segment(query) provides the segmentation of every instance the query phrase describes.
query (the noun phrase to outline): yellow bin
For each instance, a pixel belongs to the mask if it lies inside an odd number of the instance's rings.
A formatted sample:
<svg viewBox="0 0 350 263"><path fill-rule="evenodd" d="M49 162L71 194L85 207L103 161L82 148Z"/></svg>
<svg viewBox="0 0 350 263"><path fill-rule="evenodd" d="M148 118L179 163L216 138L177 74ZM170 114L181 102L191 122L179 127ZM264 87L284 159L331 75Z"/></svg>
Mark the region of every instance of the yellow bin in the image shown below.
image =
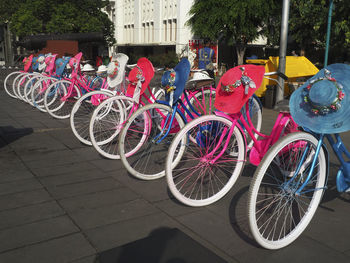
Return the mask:
<svg viewBox="0 0 350 263"><path fill-rule="evenodd" d="M288 78L288 80L285 84L285 95L290 95L291 92L288 86L288 83L296 82L297 79L303 77L310 77L314 75L319 71L317 67L310 61L304 56L286 56L286 67L285 74ZM257 64L265 66L265 72L272 72L277 71L278 67L279 57L269 57L269 59L247 59L245 63L252 64ZM275 81L264 78L262 83L259 89L254 93L259 97L264 96L266 91L267 86L272 85L276 85ZM271 76L271 78L277 79L277 76Z"/></svg>

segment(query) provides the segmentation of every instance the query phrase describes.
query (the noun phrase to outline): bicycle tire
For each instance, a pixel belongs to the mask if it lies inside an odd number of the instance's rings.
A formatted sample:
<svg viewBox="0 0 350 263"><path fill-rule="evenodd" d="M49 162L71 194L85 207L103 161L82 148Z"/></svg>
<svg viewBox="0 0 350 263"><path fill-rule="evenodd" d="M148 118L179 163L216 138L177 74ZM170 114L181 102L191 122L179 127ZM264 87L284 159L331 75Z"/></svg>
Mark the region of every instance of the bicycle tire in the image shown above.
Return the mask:
<svg viewBox="0 0 350 263"><path fill-rule="evenodd" d="M92 145L96 149L98 153L105 157L109 159L120 159L119 151L118 147L119 141L119 134L124 124L127 117L131 115L131 110L133 109L134 101L132 98L124 96L115 96L106 100L99 105L95 110L91 118L89 126L89 134Z"/></svg>
<svg viewBox="0 0 350 263"><path fill-rule="evenodd" d="M17 98L17 97L13 92L13 85L14 79L20 74L24 72L18 71L14 71L7 75L4 81L4 87L5 91L9 96L13 98Z"/></svg>
<svg viewBox="0 0 350 263"><path fill-rule="evenodd" d="M119 151L121 160L128 172L137 178L144 180L153 180L165 176L165 171L164 167L169 146L173 138L180 129L185 126L185 122L177 111L175 114L174 119L171 127L168 126L170 122L166 122L167 116L170 120L173 111L171 107L167 105L156 103L153 104L149 104L139 109L134 113L130 117L125 124L119 136ZM169 133L161 140L162 137L169 129Z"/></svg>
<svg viewBox="0 0 350 263"><path fill-rule="evenodd" d="M226 118L214 115L205 115L188 123L175 137L169 149L168 156L166 162L166 175L168 186L171 192L177 200L186 205L196 207L209 205L221 199L231 189L238 178L244 166L246 153L245 142L241 132L236 126L231 128L233 122ZM226 149L223 148L230 132L232 132ZM178 152L181 156L181 160L175 161L174 157ZM221 157L216 153L222 153ZM216 154L211 155L212 151ZM215 156L219 159L214 160ZM221 141L221 136L224 136Z"/></svg>
<svg viewBox="0 0 350 263"><path fill-rule="evenodd" d="M67 80L60 80L55 82L48 87L45 92L44 101L45 108L48 113L53 117L59 119L65 119L69 118L73 107L75 102L81 97L81 93L79 88L75 85L72 87L69 87L72 85L72 82ZM73 90L69 91L70 88Z"/></svg>
<svg viewBox="0 0 350 263"><path fill-rule="evenodd" d="M313 135L303 132L296 132L285 136L281 139L268 151L258 167L254 175L249 189L248 206L248 213L250 230L257 243L263 247L269 249L280 249L290 244L301 235L310 222L321 200L326 179L326 160L323 148L320 150L311 179L299 195L294 194L306 180L318 141ZM299 164L300 158L303 152L306 148L306 144L310 146L310 150L304 153L309 154L302 164L298 174L293 176Z"/></svg>
<svg viewBox="0 0 350 263"><path fill-rule="evenodd" d="M87 93L80 97L74 105L71 112L70 117L70 123L72 131L79 141L86 145L92 146L89 134L89 126L91 118L93 112L97 107L99 105L94 105L91 101L92 96L100 95L104 96L103 100L110 98L113 94L113 92L106 90L97 90L99 91L94 91Z"/></svg>

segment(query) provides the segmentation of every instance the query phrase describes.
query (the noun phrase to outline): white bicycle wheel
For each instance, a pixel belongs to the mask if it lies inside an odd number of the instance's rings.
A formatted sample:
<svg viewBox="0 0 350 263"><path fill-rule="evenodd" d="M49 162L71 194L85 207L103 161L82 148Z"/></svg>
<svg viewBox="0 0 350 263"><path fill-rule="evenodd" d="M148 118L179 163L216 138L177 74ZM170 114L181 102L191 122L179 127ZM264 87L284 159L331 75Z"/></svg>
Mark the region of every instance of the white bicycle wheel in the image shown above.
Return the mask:
<svg viewBox="0 0 350 263"><path fill-rule="evenodd" d="M41 80L43 76L41 74L37 73L38 74L34 74L26 84L24 88L22 96L24 101L25 101L31 105L33 106L33 103L31 99L31 93L33 88L37 82Z"/></svg>
<svg viewBox="0 0 350 263"><path fill-rule="evenodd" d="M245 142L240 130L236 126L232 128L232 122L226 118L214 115L205 115L188 123L177 135L170 146L166 163L166 176L168 185L171 192L177 200L187 205L197 207L211 204L222 198L232 187L236 181L244 167L246 156ZM180 156L180 161L176 160Z"/></svg>
<svg viewBox="0 0 350 263"><path fill-rule="evenodd" d="M13 85L14 81L18 75L22 74L24 72L18 71L14 71L7 75L4 81L4 88L6 92L9 96L13 98L17 98L13 91Z"/></svg>
<svg viewBox="0 0 350 263"><path fill-rule="evenodd" d="M126 120L132 113L134 102L132 98L124 96L115 96L111 98L106 100L99 105L95 110L91 118L89 129L89 134L91 142L94 148L103 156L110 159L120 159L118 147L119 141L119 134Z"/></svg>
<svg viewBox="0 0 350 263"><path fill-rule="evenodd" d="M47 112L46 111L44 103L44 98L46 90L51 84L59 80L55 79L57 78L48 77L44 77L35 83L31 91L31 95L30 95L33 106L43 112Z"/></svg>
<svg viewBox="0 0 350 263"><path fill-rule="evenodd" d="M75 102L81 97L81 93L79 88L70 81L66 80L60 80L55 82L49 86L45 92L44 101L45 108L48 113L53 117L59 119L65 119L69 118L73 107Z"/></svg>
<svg viewBox="0 0 350 263"><path fill-rule="evenodd" d="M321 148L309 181L306 180L310 170L312 162L314 158L318 141L313 135L303 132L295 132L283 137L268 151L255 172L249 191L248 206L249 226L255 240L263 247L269 249L280 249L290 244L301 235L311 220L321 200L325 184L327 171L325 154L323 149ZM307 185L298 194L297 192L304 183ZM303 154L306 158L301 162Z"/></svg>
<svg viewBox="0 0 350 263"><path fill-rule="evenodd" d="M88 145L92 145L90 140L89 131L89 126L90 122L93 112L101 102L113 96L113 92L106 90L100 90L98 91L94 91L87 93L78 99L74 105L70 117L70 123L73 133L78 139L80 141L84 144Z"/></svg>
<svg viewBox="0 0 350 263"><path fill-rule="evenodd" d="M17 87L20 82L21 81L23 77L27 76L30 73L24 72L21 73L15 77L15 78L12 84L12 94L14 94L18 100L20 98L18 94L17 93Z"/></svg>
<svg viewBox="0 0 350 263"><path fill-rule="evenodd" d="M25 101L25 87L28 85L26 84L31 82L29 81L37 74L35 73L29 73L26 75L22 76L22 78L18 81L17 86L17 90L16 94L17 94L19 99Z"/></svg>
<svg viewBox="0 0 350 263"><path fill-rule="evenodd" d="M173 111L171 107L163 104L153 103L155 104L149 104L137 110L126 122L120 134L119 141L119 151L121 160L128 171L134 176L140 179L147 180L152 180L160 178L166 174L164 169L167 153L172 140L179 130L185 126L184 121L178 112L175 113L173 121L170 127L170 122Z"/></svg>

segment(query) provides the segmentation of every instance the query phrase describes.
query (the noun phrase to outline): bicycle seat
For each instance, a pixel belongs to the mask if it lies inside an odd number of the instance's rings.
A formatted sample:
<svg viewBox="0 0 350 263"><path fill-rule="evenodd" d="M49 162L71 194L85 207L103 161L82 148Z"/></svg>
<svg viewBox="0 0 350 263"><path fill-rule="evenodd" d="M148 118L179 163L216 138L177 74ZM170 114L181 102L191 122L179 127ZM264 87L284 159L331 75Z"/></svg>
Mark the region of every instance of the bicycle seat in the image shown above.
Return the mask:
<svg viewBox="0 0 350 263"><path fill-rule="evenodd" d="M278 111L279 112L290 112L289 102L290 101L285 99L283 100L282 100L276 103L275 108L274 106L274 110Z"/></svg>

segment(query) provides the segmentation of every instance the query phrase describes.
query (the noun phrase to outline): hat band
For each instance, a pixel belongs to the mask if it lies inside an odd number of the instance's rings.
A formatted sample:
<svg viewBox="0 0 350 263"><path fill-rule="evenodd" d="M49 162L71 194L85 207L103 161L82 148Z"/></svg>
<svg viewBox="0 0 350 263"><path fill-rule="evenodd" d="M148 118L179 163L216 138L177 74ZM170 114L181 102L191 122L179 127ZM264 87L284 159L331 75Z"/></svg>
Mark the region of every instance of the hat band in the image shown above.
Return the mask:
<svg viewBox="0 0 350 263"><path fill-rule="evenodd" d="M334 84L337 89L337 94L335 98L329 105L325 105L321 106L314 103L313 103L308 94L304 97L304 102L309 103L311 106L311 112L315 114L316 115L323 115L327 114L331 112L337 111L342 107L341 102L345 96L345 94L343 91L343 86L339 83L333 78L332 79L331 74L329 70L325 69L325 77L323 77L311 80L309 84L306 88L310 90L312 86L313 85L318 82L326 79L330 81Z"/></svg>
<svg viewBox="0 0 350 263"><path fill-rule="evenodd" d="M235 81L235 83L233 84L227 85L223 85L221 86L221 90L228 93L232 93L236 90L235 89L242 85L245 87L245 91L244 92L246 96L249 92L249 88L256 88L255 82L249 77L246 74L245 69L244 67L240 67L241 72L242 70L242 75L240 79Z"/></svg>

